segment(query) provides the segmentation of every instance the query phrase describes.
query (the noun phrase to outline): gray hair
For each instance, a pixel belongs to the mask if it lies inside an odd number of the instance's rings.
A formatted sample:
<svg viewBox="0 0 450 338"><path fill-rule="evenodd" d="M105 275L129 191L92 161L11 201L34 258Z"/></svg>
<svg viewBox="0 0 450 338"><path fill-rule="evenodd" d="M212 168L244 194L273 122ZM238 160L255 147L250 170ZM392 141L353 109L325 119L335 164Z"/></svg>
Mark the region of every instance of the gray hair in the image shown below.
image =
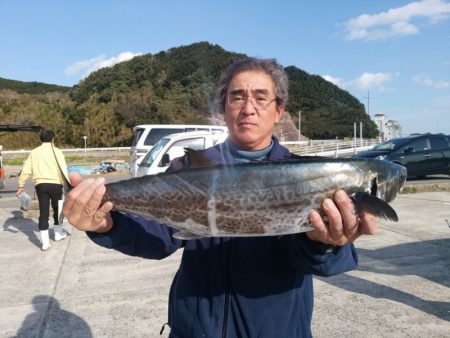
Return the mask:
<svg viewBox="0 0 450 338"><path fill-rule="evenodd" d="M229 85L235 75L242 72L249 71L262 71L271 77L273 81L275 90L276 102L277 106L284 106L287 104L288 96L288 79L283 66L277 63L276 59L261 59L250 57L236 61L228 67L222 75L219 82L215 99L216 107L222 114L224 111L226 97Z"/></svg>

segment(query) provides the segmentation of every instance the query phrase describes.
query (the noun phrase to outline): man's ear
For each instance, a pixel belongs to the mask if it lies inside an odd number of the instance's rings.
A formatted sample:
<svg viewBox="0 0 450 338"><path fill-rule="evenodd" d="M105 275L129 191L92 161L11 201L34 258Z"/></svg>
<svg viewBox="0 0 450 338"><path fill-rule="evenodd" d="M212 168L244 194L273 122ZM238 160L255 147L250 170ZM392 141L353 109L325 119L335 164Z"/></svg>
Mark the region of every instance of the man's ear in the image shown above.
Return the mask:
<svg viewBox="0 0 450 338"><path fill-rule="evenodd" d="M275 122L278 123L281 119L284 113L285 109L285 107L283 106L277 106L276 109L276 117Z"/></svg>

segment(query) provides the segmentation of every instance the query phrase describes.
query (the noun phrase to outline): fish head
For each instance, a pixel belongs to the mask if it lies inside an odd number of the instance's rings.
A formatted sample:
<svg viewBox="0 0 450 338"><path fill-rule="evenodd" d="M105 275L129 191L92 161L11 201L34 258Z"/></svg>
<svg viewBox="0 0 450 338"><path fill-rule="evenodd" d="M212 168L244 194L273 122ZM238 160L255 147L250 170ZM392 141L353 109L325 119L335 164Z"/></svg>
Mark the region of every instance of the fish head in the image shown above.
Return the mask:
<svg viewBox="0 0 450 338"><path fill-rule="evenodd" d="M391 202L401 190L406 182L407 172L405 167L395 163L383 160L373 159L369 159L370 163L369 165L376 176L372 180L370 190L370 194L374 195L387 202Z"/></svg>

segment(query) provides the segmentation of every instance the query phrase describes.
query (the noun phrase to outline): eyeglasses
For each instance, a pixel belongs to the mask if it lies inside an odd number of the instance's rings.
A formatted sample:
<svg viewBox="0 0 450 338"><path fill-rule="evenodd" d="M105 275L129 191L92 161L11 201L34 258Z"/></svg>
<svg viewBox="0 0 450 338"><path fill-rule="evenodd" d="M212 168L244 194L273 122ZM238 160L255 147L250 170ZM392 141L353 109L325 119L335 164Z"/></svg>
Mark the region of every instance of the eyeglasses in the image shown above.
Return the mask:
<svg viewBox="0 0 450 338"><path fill-rule="evenodd" d="M231 108L236 109L242 109L247 103L247 101L250 101L254 108L259 111L265 111L269 106L272 102L276 100L276 98L270 99L270 95L265 91L261 91L253 90L250 96L246 95L243 90L238 90L227 94L227 102Z"/></svg>

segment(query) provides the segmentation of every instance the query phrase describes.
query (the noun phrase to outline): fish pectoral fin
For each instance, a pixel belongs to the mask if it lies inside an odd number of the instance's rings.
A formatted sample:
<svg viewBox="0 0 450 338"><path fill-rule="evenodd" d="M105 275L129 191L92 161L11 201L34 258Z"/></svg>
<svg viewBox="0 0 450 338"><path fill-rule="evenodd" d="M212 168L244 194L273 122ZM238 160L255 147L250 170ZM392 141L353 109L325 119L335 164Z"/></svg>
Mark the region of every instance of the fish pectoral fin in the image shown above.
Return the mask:
<svg viewBox="0 0 450 338"><path fill-rule="evenodd" d="M357 213L364 211L366 211L378 217L397 222L398 221L398 217L395 211L388 203L377 197L364 192L358 192L352 197L355 207Z"/></svg>
<svg viewBox="0 0 450 338"><path fill-rule="evenodd" d="M181 230L173 234L173 238L181 240L190 240L197 239L205 237L206 236L204 236L190 232L186 230Z"/></svg>

